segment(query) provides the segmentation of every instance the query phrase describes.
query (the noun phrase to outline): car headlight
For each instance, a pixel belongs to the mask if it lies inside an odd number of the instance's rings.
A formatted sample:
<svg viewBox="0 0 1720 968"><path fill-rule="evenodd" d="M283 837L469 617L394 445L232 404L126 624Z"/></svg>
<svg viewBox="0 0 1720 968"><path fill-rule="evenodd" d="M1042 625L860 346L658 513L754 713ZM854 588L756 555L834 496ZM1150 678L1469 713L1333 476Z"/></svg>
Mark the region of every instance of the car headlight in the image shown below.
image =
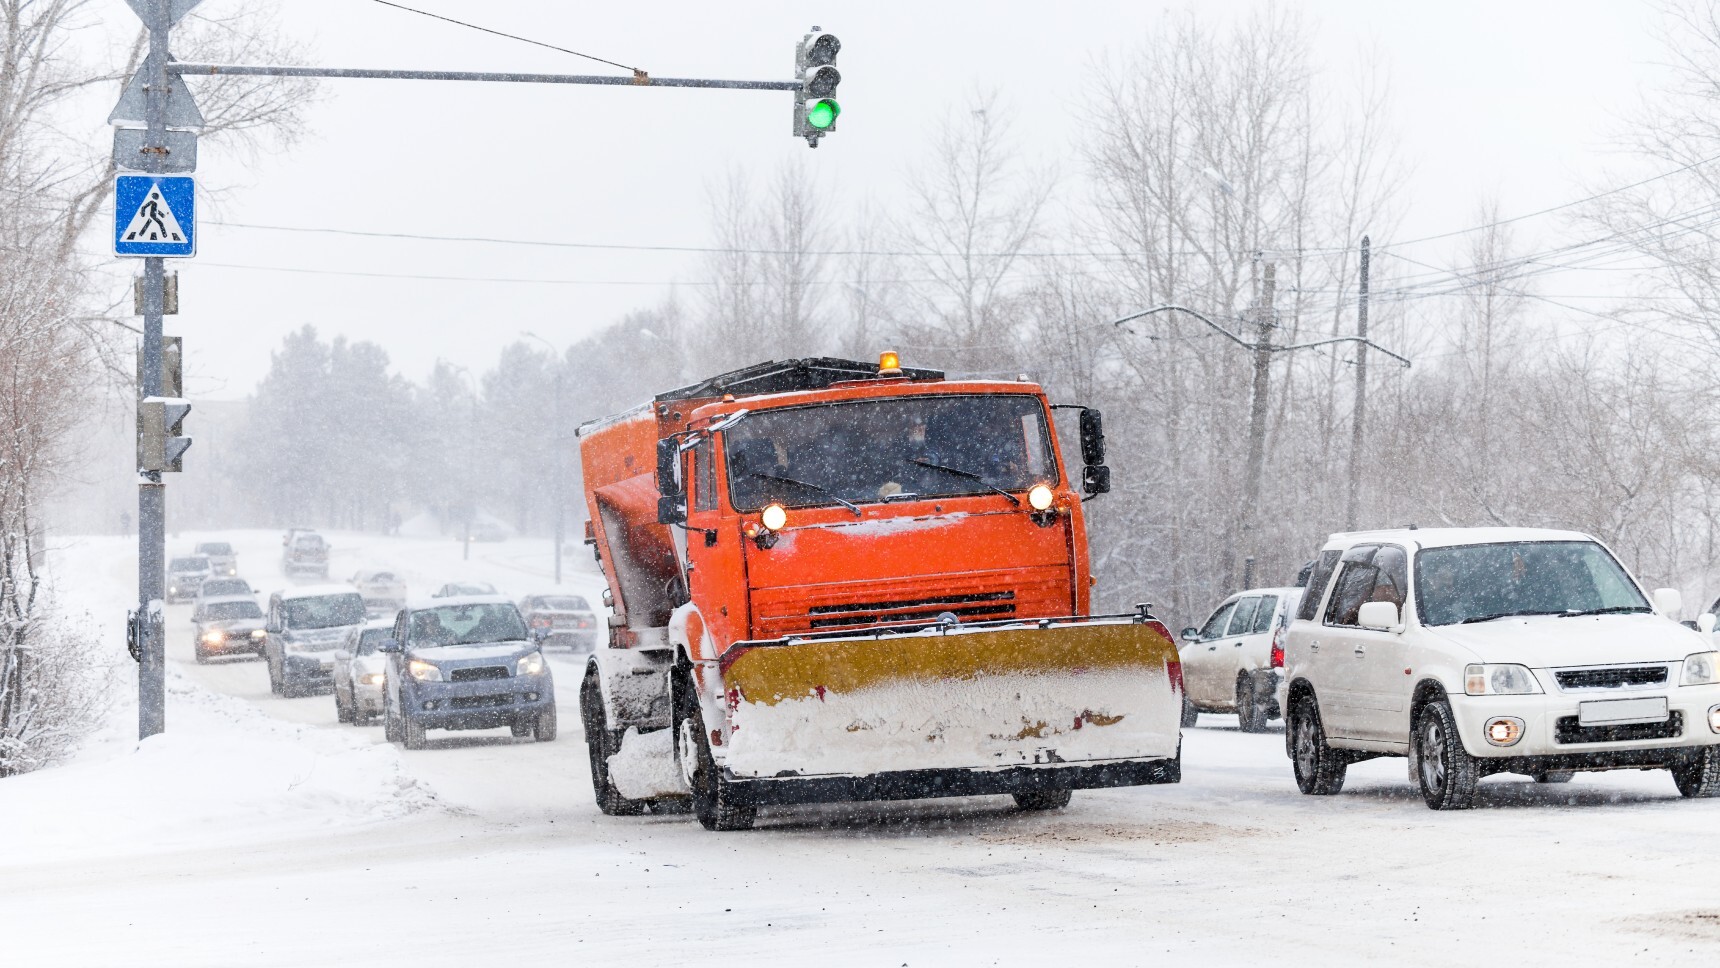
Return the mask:
<svg viewBox="0 0 1720 968"><path fill-rule="evenodd" d="M1524 666L1515 664L1469 664L1465 670L1465 693L1471 696L1494 695L1520 695L1541 693L1542 689L1530 670Z"/></svg>
<svg viewBox="0 0 1720 968"><path fill-rule="evenodd" d="M521 676L539 675L544 671L545 665L543 656L541 652L533 652L519 659L516 668L516 675Z"/></svg>
<svg viewBox="0 0 1720 968"><path fill-rule="evenodd" d="M260 640L266 638L266 630L258 629L250 632L250 637L255 640Z"/></svg>
<svg viewBox="0 0 1720 968"><path fill-rule="evenodd" d="M1720 652L1711 651L1688 655L1683 662L1683 668L1680 684L1685 686L1720 683Z"/></svg>
<svg viewBox="0 0 1720 968"><path fill-rule="evenodd" d="M225 633L217 630L204 633L203 642L210 645L221 645L225 640Z"/></svg>
<svg viewBox="0 0 1720 968"><path fill-rule="evenodd" d="M366 673L360 677L360 684L378 686L383 685L385 680L385 673Z"/></svg>
<svg viewBox="0 0 1720 968"><path fill-rule="evenodd" d="M408 672L415 679L425 682L438 682L443 681L443 676L439 667L431 663L416 659L412 659L408 664Z"/></svg>

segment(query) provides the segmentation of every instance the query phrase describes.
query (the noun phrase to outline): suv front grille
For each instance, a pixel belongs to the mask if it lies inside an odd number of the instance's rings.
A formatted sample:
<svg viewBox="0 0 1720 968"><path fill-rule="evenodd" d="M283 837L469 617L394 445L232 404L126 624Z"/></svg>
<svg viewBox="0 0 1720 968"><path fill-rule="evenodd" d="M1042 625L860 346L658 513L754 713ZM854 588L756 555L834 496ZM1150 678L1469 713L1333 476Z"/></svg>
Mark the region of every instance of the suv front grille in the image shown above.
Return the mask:
<svg viewBox="0 0 1720 968"><path fill-rule="evenodd" d="M1624 667L1600 668L1557 671L1555 675L1561 689L1603 688L1663 684L1667 679L1667 668L1663 665L1642 667Z"/></svg>
<svg viewBox="0 0 1720 968"><path fill-rule="evenodd" d="M1559 744L1602 743L1676 738L1682 735L1682 713L1674 709L1665 722L1582 727L1577 716L1560 717L1556 722L1555 739Z"/></svg>
<svg viewBox="0 0 1720 968"><path fill-rule="evenodd" d="M509 705L512 700L512 695L489 695L487 696L457 697L450 700L450 708L457 709L492 708Z"/></svg>
<svg viewBox="0 0 1720 968"><path fill-rule="evenodd" d="M941 596L925 599L815 606L807 610L813 629L850 627L894 623L908 623L935 620L940 613L949 612L963 619L990 619L1011 617L1015 612L1015 594L1012 590L995 592Z"/></svg>
<svg viewBox="0 0 1720 968"><path fill-rule="evenodd" d="M457 682L504 679L509 677L507 667L497 666L491 667L480 667L460 668L452 670L450 674L450 681Z"/></svg>

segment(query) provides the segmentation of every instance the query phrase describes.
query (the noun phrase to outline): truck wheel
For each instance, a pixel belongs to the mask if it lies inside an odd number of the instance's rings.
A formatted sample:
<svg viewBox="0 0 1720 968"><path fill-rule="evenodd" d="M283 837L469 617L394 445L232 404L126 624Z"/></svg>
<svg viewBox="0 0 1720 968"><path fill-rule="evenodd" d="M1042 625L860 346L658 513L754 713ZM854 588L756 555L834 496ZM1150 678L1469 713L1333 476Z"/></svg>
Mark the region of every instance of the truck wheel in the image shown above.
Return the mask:
<svg viewBox="0 0 1720 968"><path fill-rule="evenodd" d="M408 750L421 750L427 745L427 729L421 722L413 717L402 715L402 737L404 748Z"/></svg>
<svg viewBox="0 0 1720 968"><path fill-rule="evenodd" d="M1194 726L1197 722L1199 711L1192 703L1185 694L1183 698L1183 703L1181 713L1180 726L1183 728L1189 728Z"/></svg>
<svg viewBox="0 0 1720 968"><path fill-rule="evenodd" d="M756 805L737 801L731 785L721 775L712 756L700 706L689 679L684 673L677 673L673 690L677 754L691 785L694 812L705 829L715 831L734 831L751 829L756 819Z"/></svg>
<svg viewBox="0 0 1720 968"><path fill-rule="evenodd" d="M533 726L533 730L537 743L555 741L557 734L557 711L555 706L551 705L538 715Z"/></svg>
<svg viewBox="0 0 1720 968"><path fill-rule="evenodd" d="M1575 771L1543 771L1532 775L1533 780L1539 784L1563 784L1571 781L1575 775Z"/></svg>
<svg viewBox="0 0 1720 968"><path fill-rule="evenodd" d="M595 799L601 813L608 816L635 816L644 813L646 801L628 799L621 795L611 782L607 765L609 756L619 750L620 734L608 728L607 718L595 680L588 678L581 692L581 712L590 763L590 768Z"/></svg>
<svg viewBox="0 0 1720 968"><path fill-rule="evenodd" d="M1236 705L1241 732L1256 733L1264 732L1267 727L1267 710L1263 703L1258 700L1252 678L1247 676L1243 676L1238 679L1236 687Z"/></svg>
<svg viewBox="0 0 1720 968"><path fill-rule="evenodd" d="M1016 793L1012 794L1018 809L1025 811L1041 811L1061 809L1068 806L1072 798L1072 791L1068 789L1048 790Z"/></svg>
<svg viewBox="0 0 1720 968"><path fill-rule="evenodd" d="M1293 770L1300 792L1309 795L1334 795L1342 789L1347 769L1347 762L1340 753L1326 744L1316 702L1312 696L1306 696L1293 702L1289 727L1291 740Z"/></svg>
<svg viewBox="0 0 1720 968"><path fill-rule="evenodd" d="M1687 798L1705 798L1720 795L1720 747L1708 746L1700 749L1692 759L1671 769L1672 776L1681 795Z"/></svg>
<svg viewBox="0 0 1720 968"><path fill-rule="evenodd" d="M1475 758L1468 754L1456 729L1453 715L1447 702L1439 699L1423 708L1413 727L1411 751L1420 789L1428 806L1434 810L1467 809L1473 806L1480 777Z"/></svg>

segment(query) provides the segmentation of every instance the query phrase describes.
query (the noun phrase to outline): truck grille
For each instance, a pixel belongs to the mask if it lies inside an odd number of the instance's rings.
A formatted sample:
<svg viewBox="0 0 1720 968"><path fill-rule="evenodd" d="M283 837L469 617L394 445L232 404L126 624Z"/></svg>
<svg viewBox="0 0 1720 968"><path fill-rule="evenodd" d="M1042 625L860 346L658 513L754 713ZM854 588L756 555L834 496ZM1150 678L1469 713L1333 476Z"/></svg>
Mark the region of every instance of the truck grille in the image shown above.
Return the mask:
<svg viewBox="0 0 1720 968"><path fill-rule="evenodd" d="M1561 689L1610 688L1630 686L1663 684L1667 678L1667 669L1663 666L1644 667L1618 667L1557 671L1555 675Z"/></svg>
<svg viewBox="0 0 1720 968"><path fill-rule="evenodd" d="M1555 739L1559 744L1602 743L1676 738L1682 735L1682 713L1674 709L1665 722L1653 723L1582 727L1577 716L1560 717L1556 722Z"/></svg>
<svg viewBox="0 0 1720 968"><path fill-rule="evenodd" d="M935 620L940 613L950 612L964 619L985 619L1008 618L1015 613L1015 594L1012 590L995 592L944 596L922 599L825 605L808 609L811 627L815 629L839 628L894 623L906 623Z"/></svg>
<svg viewBox="0 0 1720 968"><path fill-rule="evenodd" d="M509 677L507 667L497 666L491 667L476 667L453 669L450 674L450 681L457 682L504 679Z"/></svg>

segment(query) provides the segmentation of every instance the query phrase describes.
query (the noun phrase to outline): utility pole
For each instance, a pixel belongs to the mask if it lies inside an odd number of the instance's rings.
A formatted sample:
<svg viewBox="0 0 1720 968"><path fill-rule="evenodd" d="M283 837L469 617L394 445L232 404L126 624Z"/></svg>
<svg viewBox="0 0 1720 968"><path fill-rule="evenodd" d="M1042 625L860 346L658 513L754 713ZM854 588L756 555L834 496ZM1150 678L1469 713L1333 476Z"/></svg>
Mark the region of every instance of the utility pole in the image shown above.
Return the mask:
<svg viewBox="0 0 1720 968"><path fill-rule="evenodd" d="M160 470L138 470L139 499L138 564L139 623L136 632L139 668L139 739L144 739L165 731L165 649L162 608L164 595L165 523L165 487ZM144 63L147 73L145 150L150 154L167 151L166 111L169 82L166 66L170 58L168 47L171 18L169 0L152 0L140 12L149 34L149 56ZM143 399L162 396L162 363L165 261L159 256L144 259L142 367L142 382L138 390L138 408L143 409Z"/></svg>
<svg viewBox="0 0 1720 968"><path fill-rule="evenodd" d="M1264 470L1264 450L1269 390L1269 369L1274 348L1271 342L1272 330L1276 327L1275 308L1275 260L1267 259L1264 265L1261 294L1252 310L1255 326L1253 378L1250 414L1249 441L1245 478L1244 508L1242 518L1245 551L1256 552L1257 528L1260 515L1258 507ZM1243 588L1252 587L1254 554L1249 554L1245 560Z"/></svg>
<svg viewBox="0 0 1720 968"><path fill-rule="evenodd" d="M1346 515L1346 529L1353 531L1359 526L1359 484L1366 409L1366 379L1370 268L1370 238L1364 235L1360 248L1358 322L1357 334L1359 339L1357 350L1355 395L1352 425L1352 440L1348 464Z"/></svg>

